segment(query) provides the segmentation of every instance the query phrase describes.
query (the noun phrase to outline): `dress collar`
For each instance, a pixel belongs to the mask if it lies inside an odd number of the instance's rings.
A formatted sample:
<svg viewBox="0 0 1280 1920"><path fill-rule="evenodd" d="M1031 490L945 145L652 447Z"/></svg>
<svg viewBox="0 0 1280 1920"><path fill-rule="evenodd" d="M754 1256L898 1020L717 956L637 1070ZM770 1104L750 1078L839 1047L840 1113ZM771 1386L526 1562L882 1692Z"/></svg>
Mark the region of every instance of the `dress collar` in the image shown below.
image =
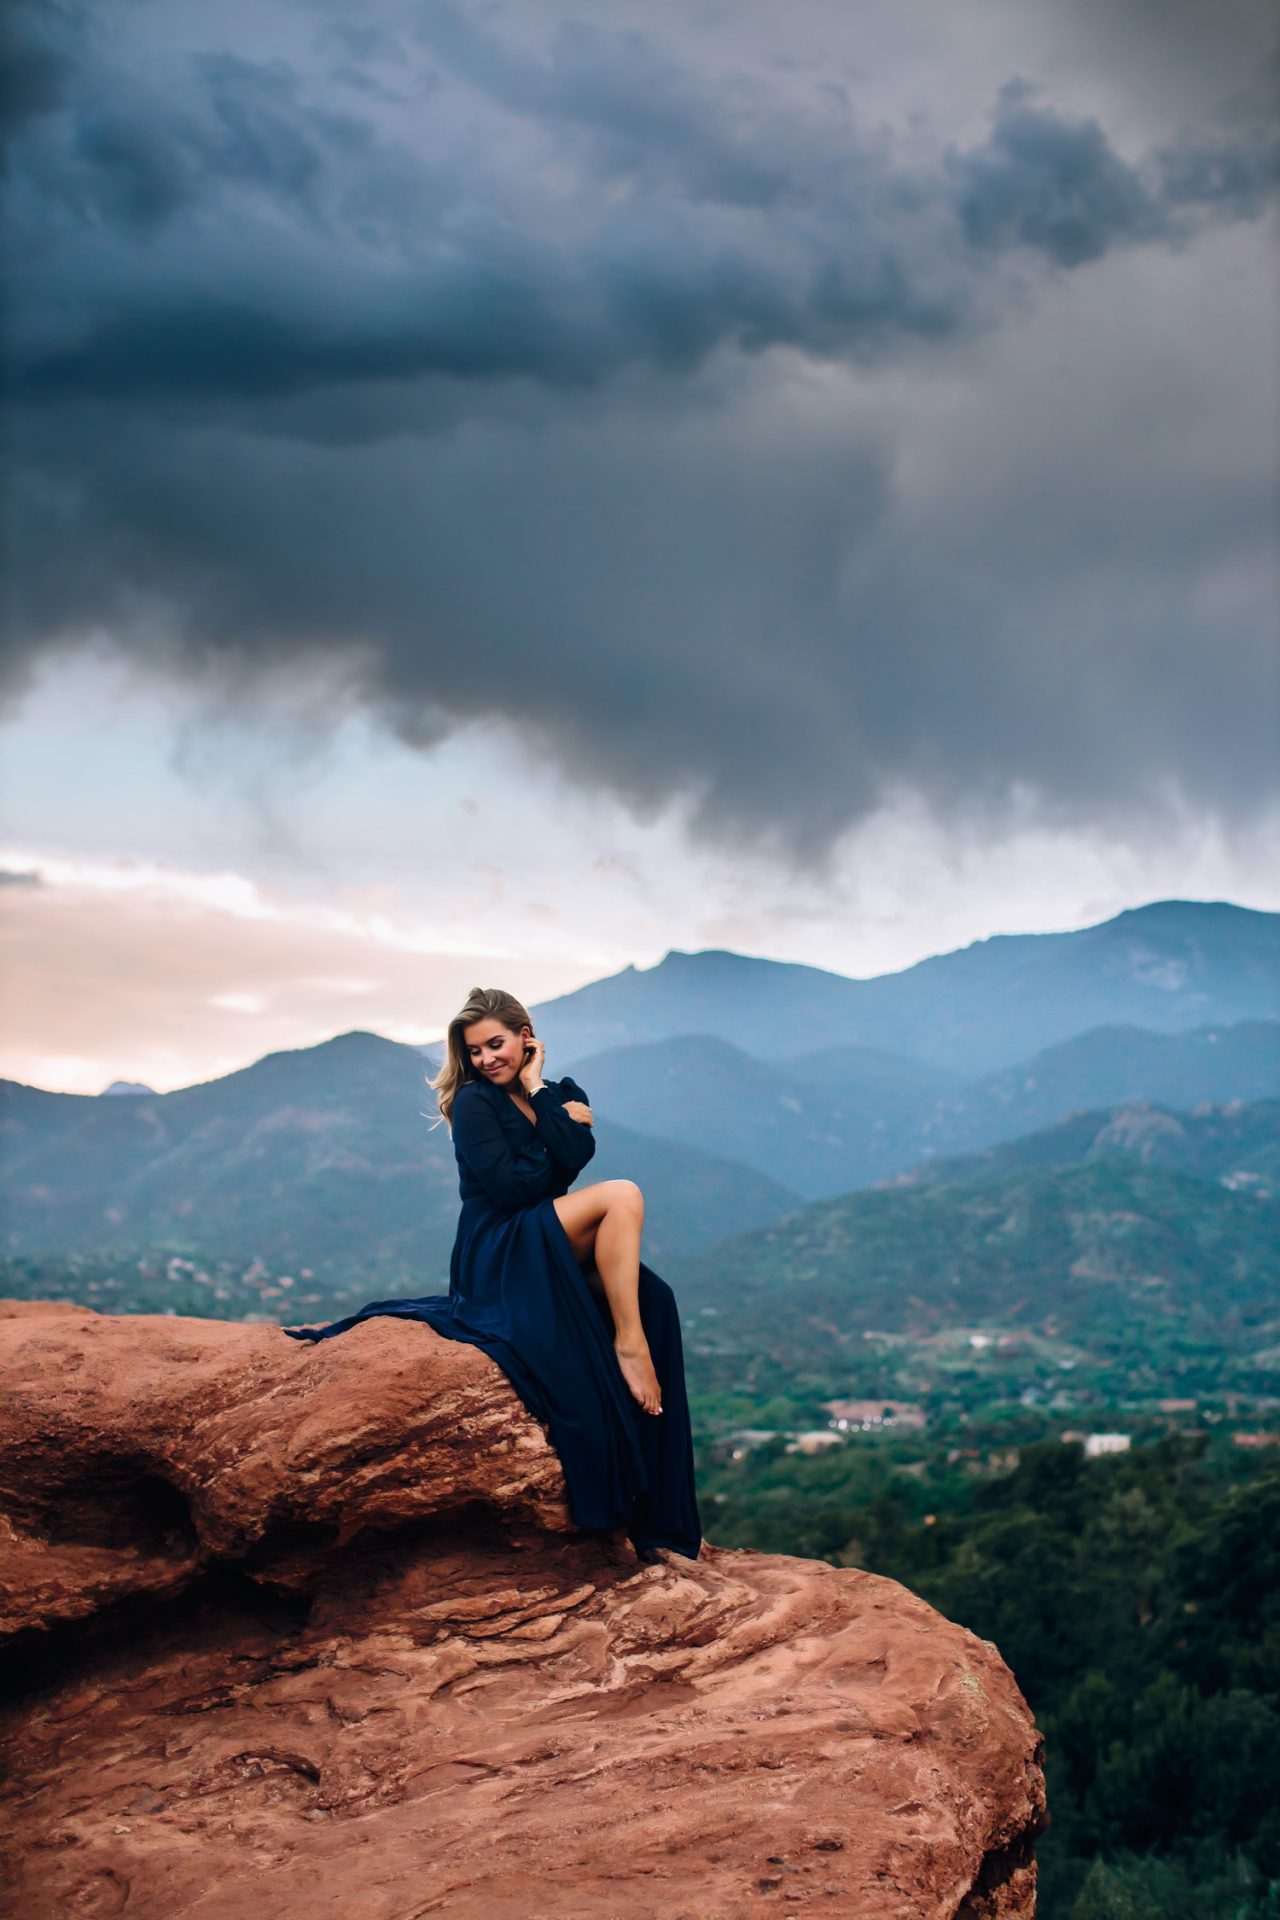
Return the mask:
<svg viewBox="0 0 1280 1920"><path fill-rule="evenodd" d="M525 1115L515 1101L504 1088L500 1088L486 1078L477 1075L476 1082L489 1098L491 1104L500 1115L509 1112L525 1125L536 1130L536 1124Z"/></svg>

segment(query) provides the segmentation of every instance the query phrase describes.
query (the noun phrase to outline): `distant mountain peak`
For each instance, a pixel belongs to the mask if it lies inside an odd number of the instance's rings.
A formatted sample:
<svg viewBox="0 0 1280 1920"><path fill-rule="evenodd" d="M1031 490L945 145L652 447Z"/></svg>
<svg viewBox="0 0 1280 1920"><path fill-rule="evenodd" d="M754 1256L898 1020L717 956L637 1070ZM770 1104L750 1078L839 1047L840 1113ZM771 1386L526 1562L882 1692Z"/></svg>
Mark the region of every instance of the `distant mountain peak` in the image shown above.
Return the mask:
<svg viewBox="0 0 1280 1920"><path fill-rule="evenodd" d="M699 972L704 974L718 970L745 973L751 970L771 970L776 976L785 973L812 975L820 974L835 980L847 980L849 976L805 962L773 959L765 956L742 953L731 949L706 948L702 949L670 949L655 967L643 971L653 975L663 972Z"/></svg>
<svg viewBox="0 0 1280 1920"><path fill-rule="evenodd" d="M293 1054L359 1055L401 1048L411 1052L420 1050L411 1045L397 1041L368 1029L354 1029L330 1037L313 1045L294 1049L281 1049L263 1058L281 1060Z"/></svg>
<svg viewBox="0 0 1280 1920"><path fill-rule="evenodd" d="M1131 926L1135 923L1151 926L1157 922L1169 923L1194 921L1203 925L1205 915L1214 914L1221 917L1266 919L1275 917L1262 910L1254 909L1224 900L1200 901L1183 898L1171 898L1124 910L1098 924L1112 927Z"/></svg>
<svg viewBox="0 0 1280 1920"><path fill-rule="evenodd" d="M116 1096L143 1096L154 1097L156 1090L145 1084L122 1080L115 1080L107 1086L99 1097L105 1098Z"/></svg>

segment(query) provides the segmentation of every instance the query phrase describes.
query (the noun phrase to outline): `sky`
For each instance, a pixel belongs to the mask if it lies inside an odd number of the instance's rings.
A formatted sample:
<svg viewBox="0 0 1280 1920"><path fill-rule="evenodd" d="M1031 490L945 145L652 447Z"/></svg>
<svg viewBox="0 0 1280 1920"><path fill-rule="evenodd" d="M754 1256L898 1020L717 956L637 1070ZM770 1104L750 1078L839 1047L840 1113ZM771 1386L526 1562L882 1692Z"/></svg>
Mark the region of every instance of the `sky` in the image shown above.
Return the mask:
<svg viewBox="0 0 1280 1920"><path fill-rule="evenodd" d="M1 1073L88 1094L119 1078L170 1088L359 1026L412 1042L434 1038L473 984L506 985L529 1004L677 948L723 947L867 977L999 932L1064 930L1170 895L1280 907L1273 854L1280 817L1280 410L1275 17L1254 0L804 0L391 3L49 0L10 9L4 160L6 367L4 654L0 668Z"/></svg>

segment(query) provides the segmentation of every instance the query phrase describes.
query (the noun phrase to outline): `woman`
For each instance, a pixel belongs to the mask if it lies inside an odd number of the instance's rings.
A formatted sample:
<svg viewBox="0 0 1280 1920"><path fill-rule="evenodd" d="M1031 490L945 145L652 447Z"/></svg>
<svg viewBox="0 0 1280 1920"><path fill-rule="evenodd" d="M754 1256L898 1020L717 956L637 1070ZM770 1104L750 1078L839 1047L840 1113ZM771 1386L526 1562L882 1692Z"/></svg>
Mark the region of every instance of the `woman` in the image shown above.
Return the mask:
<svg viewBox="0 0 1280 1920"><path fill-rule="evenodd" d="M460 1172L461 1215L451 1256L449 1295L380 1302L320 1329L284 1329L293 1339L322 1340L380 1314L424 1321L443 1336L478 1346L500 1365L533 1415L545 1423L562 1462L573 1520L580 1528L626 1528L640 1557L651 1560L660 1546L696 1559L701 1541L678 1309L671 1288L639 1260L644 1197L630 1180L609 1180L569 1193L570 1184L595 1153L594 1120L585 1092L571 1078L548 1082L541 1077L545 1051L522 1004L503 990L476 988L448 1027L445 1061L432 1084L451 1134Z"/></svg>

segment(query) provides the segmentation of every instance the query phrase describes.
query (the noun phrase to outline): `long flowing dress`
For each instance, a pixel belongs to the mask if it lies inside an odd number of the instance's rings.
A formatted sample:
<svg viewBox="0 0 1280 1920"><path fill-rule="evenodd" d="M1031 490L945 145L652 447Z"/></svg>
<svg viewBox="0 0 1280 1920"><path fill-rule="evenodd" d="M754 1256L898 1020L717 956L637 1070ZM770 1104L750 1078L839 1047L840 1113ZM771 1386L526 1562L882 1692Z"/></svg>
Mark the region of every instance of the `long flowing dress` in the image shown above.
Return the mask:
<svg viewBox="0 0 1280 1920"><path fill-rule="evenodd" d="M562 1110L569 1099L589 1103L583 1089L569 1077L542 1085L530 1101L537 1122L531 1122L505 1090L477 1077L462 1084L450 1114L462 1205L451 1257L449 1294L375 1302L322 1328L284 1329L292 1338L313 1341L333 1337L374 1316L423 1321L444 1337L478 1346L500 1365L529 1411L546 1425L563 1467L572 1519L582 1529L626 1529L638 1554L647 1560L659 1546L697 1559L701 1537L679 1315L672 1288L642 1261L639 1276L639 1312L662 1392L662 1414L644 1413L629 1391L615 1355L609 1305L589 1287L554 1206L596 1151L593 1129Z"/></svg>

